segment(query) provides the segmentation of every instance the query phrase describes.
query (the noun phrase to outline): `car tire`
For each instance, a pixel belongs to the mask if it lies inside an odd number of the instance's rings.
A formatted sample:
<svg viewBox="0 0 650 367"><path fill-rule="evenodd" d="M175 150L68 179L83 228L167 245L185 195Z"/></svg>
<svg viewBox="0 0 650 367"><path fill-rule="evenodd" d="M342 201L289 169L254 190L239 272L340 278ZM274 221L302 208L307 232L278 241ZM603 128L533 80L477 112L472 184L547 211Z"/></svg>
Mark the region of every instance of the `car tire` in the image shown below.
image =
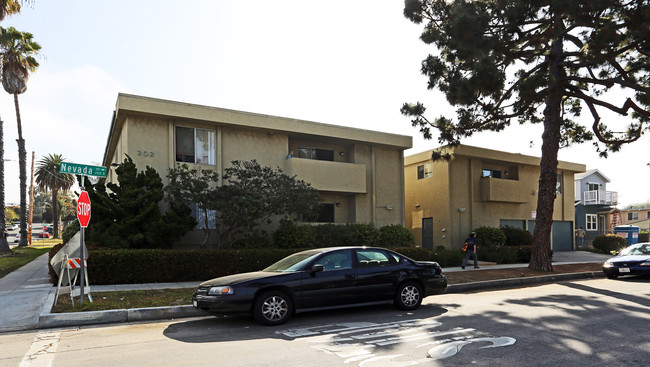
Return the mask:
<svg viewBox="0 0 650 367"><path fill-rule="evenodd" d="M398 288L395 297L395 304L398 309L408 311L416 309L420 306L423 298L423 294L421 286L415 282L410 281L401 284Z"/></svg>
<svg viewBox="0 0 650 367"><path fill-rule="evenodd" d="M606 275L608 279L617 279L618 277L618 275L616 274L608 274Z"/></svg>
<svg viewBox="0 0 650 367"><path fill-rule="evenodd" d="M259 323L265 325L278 325L287 321L293 315L293 302L287 294L281 291L274 290L264 292L257 297L256 298L253 305L253 318Z"/></svg>

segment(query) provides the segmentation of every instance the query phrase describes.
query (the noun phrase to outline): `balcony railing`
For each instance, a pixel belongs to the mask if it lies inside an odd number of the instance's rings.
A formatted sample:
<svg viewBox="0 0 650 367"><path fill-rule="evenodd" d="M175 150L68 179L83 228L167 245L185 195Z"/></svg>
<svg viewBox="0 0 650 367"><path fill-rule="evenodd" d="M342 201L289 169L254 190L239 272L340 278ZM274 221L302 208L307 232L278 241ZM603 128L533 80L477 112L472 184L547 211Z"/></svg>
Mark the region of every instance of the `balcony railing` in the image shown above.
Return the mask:
<svg viewBox="0 0 650 367"><path fill-rule="evenodd" d="M289 175L296 175L298 179L304 180L309 183L315 188L322 191L327 191L349 193L367 193L366 180L366 165L360 164L338 162L296 158L291 158L286 160L287 164L285 170Z"/></svg>
<svg viewBox="0 0 650 367"><path fill-rule="evenodd" d="M589 191L585 191L583 194L583 201L584 205L617 205L618 201L618 193L616 192L601 190L593 190Z"/></svg>
<svg viewBox="0 0 650 367"><path fill-rule="evenodd" d="M482 201L495 202L524 203L533 200L523 184L520 181L507 179L500 179L489 177L482 177L480 181L480 197Z"/></svg>

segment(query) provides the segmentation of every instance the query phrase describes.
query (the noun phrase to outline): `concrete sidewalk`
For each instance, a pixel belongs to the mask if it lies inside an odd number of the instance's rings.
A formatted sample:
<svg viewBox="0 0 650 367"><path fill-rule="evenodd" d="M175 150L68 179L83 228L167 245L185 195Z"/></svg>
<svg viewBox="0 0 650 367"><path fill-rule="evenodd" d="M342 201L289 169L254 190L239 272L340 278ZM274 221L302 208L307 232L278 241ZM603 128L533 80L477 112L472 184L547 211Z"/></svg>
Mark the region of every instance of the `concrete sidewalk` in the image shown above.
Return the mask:
<svg viewBox="0 0 650 367"><path fill-rule="evenodd" d="M49 283L48 268L48 253L42 255L30 263L0 279L0 332L59 327L65 327L96 324L203 316L209 315L189 305L185 306L162 307L69 313L51 313L56 288ZM561 280L567 280L594 277L593 273L571 273L567 274L532 277L511 280L507 279L495 281L450 285L447 292L454 292L538 283ZM195 288L200 282L184 282L180 283L162 283L96 286L91 285L91 294L107 291L116 291L179 288ZM554 252L554 265L581 263L601 263L612 256L580 251ZM465 271L459 267L443 268L445 273L507 268L525 267L529 264L510 264L496 265L491 263L479 262L480 270L468 266Z"/></svg>

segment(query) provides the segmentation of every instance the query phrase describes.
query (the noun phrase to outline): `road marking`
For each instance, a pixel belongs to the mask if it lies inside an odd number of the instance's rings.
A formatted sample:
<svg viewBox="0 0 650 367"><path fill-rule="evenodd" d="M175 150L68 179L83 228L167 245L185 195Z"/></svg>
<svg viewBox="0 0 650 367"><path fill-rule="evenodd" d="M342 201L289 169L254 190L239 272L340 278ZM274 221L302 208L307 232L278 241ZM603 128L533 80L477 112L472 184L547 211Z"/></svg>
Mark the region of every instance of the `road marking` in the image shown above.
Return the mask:
<svg viewBox="0 0 650 367"><path fill-rule="evenodd" d="M47 333L40 333L35 336L34 340L27 353L24 357L19 367L51 367L55 356L55 354L61 334L60 332L51 332Z"/></svg>

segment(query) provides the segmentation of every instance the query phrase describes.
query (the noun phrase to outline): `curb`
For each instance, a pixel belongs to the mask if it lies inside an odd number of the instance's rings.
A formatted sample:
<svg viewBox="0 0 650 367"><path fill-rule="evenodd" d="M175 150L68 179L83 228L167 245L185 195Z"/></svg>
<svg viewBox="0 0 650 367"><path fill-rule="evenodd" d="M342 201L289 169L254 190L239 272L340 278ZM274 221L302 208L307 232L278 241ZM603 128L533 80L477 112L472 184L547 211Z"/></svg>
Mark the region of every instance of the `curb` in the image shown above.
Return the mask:
<svg viewBox="0 0 650 367"><path fill-rule="evenodd" d="M54 292L50 292L46 305L38 319L37 329L46 328L67 327L114 323L132 322L183 318L209 316L209 313L199 310L190 305L128 309L66 313L50 313L54 299ZM446 293L461 293L471 291L479 291L522 286L544 283L582 279L601 278L605 277L603 272L592 272L568 273L555 275L515 278L457 284L448 285Z"/></svg>
<svg viewBox="0 0 650 367"><path fill-rule="evenodd" d="M470 291L476 291L523 286L544 283L582 279L605 278L605 273L594 271L592 272L566 273L562 274L541 276L530 277L512 278L495 280L465 283L448 285L446 293L460 293Z"/></svg>

